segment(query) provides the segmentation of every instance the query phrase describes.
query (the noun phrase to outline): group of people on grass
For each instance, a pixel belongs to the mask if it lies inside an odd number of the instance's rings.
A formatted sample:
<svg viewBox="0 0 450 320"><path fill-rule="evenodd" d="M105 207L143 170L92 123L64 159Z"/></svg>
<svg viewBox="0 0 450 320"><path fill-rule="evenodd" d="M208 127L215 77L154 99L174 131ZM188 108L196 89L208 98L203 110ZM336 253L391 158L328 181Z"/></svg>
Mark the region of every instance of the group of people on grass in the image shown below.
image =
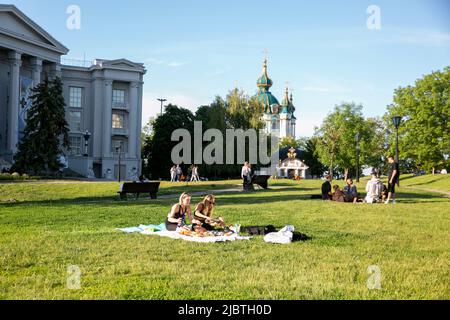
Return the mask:
<svg viewBox="0 0 450 320"><path fill-rule="evenodd" d="M355 203L359 202L372 203L378 203L383 202L387 204L392 200L395 204L395 184L398 184L400 173L398 164L394 159L391 155L388 159L389 166L388 181L387 187L380 181L380 171L376 169L373 170L371 179L367 182L365 190L367 195L362 199L355 186L352 179L346 179L346 186L342 189L337 185L331 186L332 177L329 174L326 178L326 180L322 185L322 200L329 200L339 202L348 202Z"/></svg>
<svg viewBox="0 0 450 320"><path fill-rule="evenodd" d="M176 231L180 228L187 228L198 233L202 233L213 230L217 228L227 230L227 227L222 217L214 218L213 213L216 204L214 195L208 195L200 202L196 206L193 213L190 206L191 196L189 193L182 193L177 204L173 205L169 213L165 222L166 228L169 231ZM190 222L189 226L187 223L186 217Z"/></svg>
<svg viewBox="0 0 450 320"><path fill-rule="evenodd" d="M171 179L170 181L172 182L189 181L187 180L189 177L184 176L182 168L178 165L173 165L170 170L170 175ZM198 166L194 165L190 168L191 173L190 180L191 181L201 181L199 174L199 170Z"/></svg>
<svg viewBox="0 0 450 320"><path fill-rule="evenodd" d="M183 174L181 167L178 165L173 165L170 170L170 175L171 179L170 182L177 182L181 181L181 178Z"/></svg>

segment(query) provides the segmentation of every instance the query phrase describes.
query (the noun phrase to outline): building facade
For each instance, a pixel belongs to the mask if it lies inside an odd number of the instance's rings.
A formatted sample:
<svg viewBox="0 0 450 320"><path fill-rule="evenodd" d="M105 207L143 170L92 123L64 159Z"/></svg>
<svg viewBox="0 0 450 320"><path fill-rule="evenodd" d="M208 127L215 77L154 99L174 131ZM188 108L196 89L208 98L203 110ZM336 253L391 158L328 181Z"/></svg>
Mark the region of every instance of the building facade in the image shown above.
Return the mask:
<svg viewBox="0 0 450 320"><path fill-rule="evenodd" d="M146 72L144 65L124 59L112 60L96 59L88 66L63 65L60 58L70 51L13 5L0 5L0 158L12 163L26 123L26 114L30 104L29 97L30 89L38 84L46 75L50 78L61 77L63 84L63 90L66 106L66 116L70 131L70 150L66 150L61 160L73 171L85 177L115 179L120 175L123 179L132 179L141 171L141 126L143 90L143 77Z"/></svg>
<svg viewBox="0 0 450 320"><path fill-rule="evenodd" d="M280 139L287 137L296 137L296 124L295 109L293 102L292 94L290 95L287 87L286 86L285 96L282 101L281 105L273 94L268 90L272 87L273 82L268 75L267 66L267 59L265 59L263 63L263 69L261 77L257 81L258 92L257 95L259 101L264 109L264 113L262 119L265 124L265 131L269 134L275 131L279 131L279 135Z"/></svg>

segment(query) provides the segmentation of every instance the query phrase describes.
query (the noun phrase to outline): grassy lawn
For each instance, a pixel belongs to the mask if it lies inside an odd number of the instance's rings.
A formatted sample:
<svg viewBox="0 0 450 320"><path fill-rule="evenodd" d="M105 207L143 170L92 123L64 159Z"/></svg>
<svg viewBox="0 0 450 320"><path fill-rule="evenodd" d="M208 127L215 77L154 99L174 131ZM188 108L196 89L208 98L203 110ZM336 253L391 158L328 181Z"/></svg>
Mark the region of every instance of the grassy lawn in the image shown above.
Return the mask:
<svg viewBox="0 0 450 320"><path fill-rule="evenodd" d="M450 299L450 251L450 199L424 189L448 188L449 184L434 181L435 177L427 176L430 180L424 183L423 177L405 179L398 193L399 203L395 205L379 205L328 203L310 199L311 195L318 192L321 181L276 181L271 184L288 188L244 193L236 192L218 194L216 213L225 217L228 223L239 223L245 226L270 224L281 227L287 224L295 225L296 230L311 236L312 240L285 245L266 244L261 237L231 243L203 244L118 232L115 228L163 222L173 199L117 201L118 183L76 183L72 182L0 184L0 299ZM162 183L160 193L164 194L232 188L240 181L222 181L205 183L181 184ZM69 290L66 285L67 267L75 264L81 269L81 290ZM373 264L381 269L381 290L368 290L367 283L370 275L366 269ZM424 190L405 188L407 184ZM193 197L193 203L199 201L200 197ZM16 203L8 203L8 199L16 199Z"/></svg>
<svg viewBox="0 0 450 320"><path fill-rule="evenodd" d="M411 176L407 176L402 179L402 185L413 188L417 189L426 190L435 190L450 193L450 175L444 175L437 174L433 175L427 175L416 177Z"/></svg>

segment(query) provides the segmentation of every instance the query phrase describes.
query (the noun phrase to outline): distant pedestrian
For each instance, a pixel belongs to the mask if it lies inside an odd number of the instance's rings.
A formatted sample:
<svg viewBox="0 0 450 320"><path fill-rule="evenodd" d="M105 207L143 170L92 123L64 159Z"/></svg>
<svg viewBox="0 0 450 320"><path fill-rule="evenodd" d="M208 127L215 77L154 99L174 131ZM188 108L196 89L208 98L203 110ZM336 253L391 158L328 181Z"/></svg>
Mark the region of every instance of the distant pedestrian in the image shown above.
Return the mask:
<svg viewBox="0 0 450 320"><path fill-rule="evenodd" d="M181 181L181 177L183 173L181 168L178 164L176 167L176 181L179 182Z"/></svg>
<svg viewBox="0 0 450 320"><path fill-rule="evenodd" d="M248 162L245 162L241 170L241 177L243 180L243 189L246 190L248 189L248 179L250 175L251 171L250 167Z"/></svg>
<svg viewBox="0 0 450 320"><path fill-rule="evenodd" d="M194 165L192 168L191 175L191 182L194 181L200 181L198 171L198 167Z"/></svg>
<svg viewBox="0 0 450 320"><path fill-rule="evenodd" d="M398 183L400 174L399 168L399 164L395 161L393 156L389 156L388 159L389 166L388 181L388 196L386 201L385 204L388 204L391 198L392 198L394 204L396 203L395 184Z"/></svg>
<svg viewBox="0 0 450 320"><path fill-rule="evenodd" d="M176 181L176 167L177 166L173 165L170 170L170 174L171 180L169 181L174 182Z"/></svg>

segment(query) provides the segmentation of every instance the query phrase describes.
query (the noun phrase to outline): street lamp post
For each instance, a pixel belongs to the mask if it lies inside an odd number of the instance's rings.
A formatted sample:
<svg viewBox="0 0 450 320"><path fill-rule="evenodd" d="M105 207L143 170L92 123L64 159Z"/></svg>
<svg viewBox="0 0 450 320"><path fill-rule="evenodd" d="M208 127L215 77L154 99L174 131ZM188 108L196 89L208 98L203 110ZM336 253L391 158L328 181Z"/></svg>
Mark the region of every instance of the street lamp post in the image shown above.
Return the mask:
<svg viewBox="0 0 450 320"><path fill-rule="evenodd" d="M359 174L360 168L360 141L361 137L360 133L358 133L355 135L356 145L356 180L359 184L360 180L360 176Z"/></svg>
<svg viewBox="0 0 450 320"><path fill-rule="evenodd" d="M85 140L85 150L84 157L88 157L88 142L91 136L91 134L87 129L84 134L83 135L83 136Z"/></svg>
<svg viewBox="0 0 450 320"><path fill-rule="evenodd" d="M121 146L118 146L114 149L116 149L116 153L118 154L118 181L120 184L121 180Z"/></svg>
<svg viewBox="0 0 450 320"><path fill-rule="evenodd" d="M395 127L396 131L396 159L395 159L398 164L399 161L399 155L398 138L398 130L402 120L402 117L400 116L394 116L392 119L394 127Z"/></svg>
<svg viewBox="0 0 450 320"><path fill-rule="evenodd" d="M161 102L161 113L160 113L162 116L163 112L162 111L163 107L163 103L167 101L166 99L156 99Z"/></svg>
<svg viewBox="0 0 450 320"><path fill-rule="evenodd" d="M395 127L396 131L396 153L395 160L398 166L399 162L399 137L398 130L402 120L402 117L400 116L394 116L392 119L394 127ZM397 179L397 184L399 187L399 179Z"/></svg>

